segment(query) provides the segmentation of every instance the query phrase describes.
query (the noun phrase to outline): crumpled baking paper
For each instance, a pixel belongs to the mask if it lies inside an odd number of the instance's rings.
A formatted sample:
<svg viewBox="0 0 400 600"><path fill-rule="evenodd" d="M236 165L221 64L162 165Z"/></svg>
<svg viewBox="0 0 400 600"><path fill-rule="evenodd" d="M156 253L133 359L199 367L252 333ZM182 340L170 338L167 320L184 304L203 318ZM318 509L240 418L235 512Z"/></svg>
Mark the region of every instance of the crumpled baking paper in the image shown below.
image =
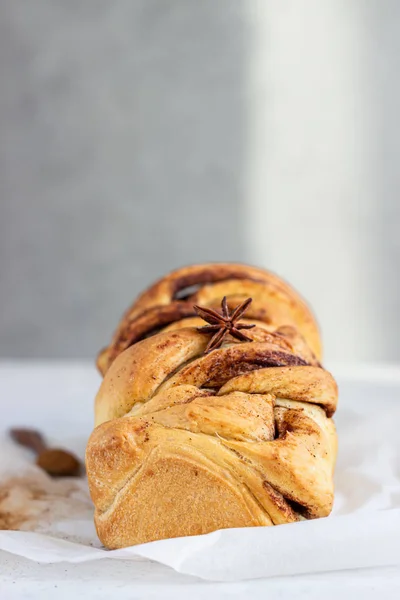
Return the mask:
<svg viewBox="0 0 400 600"><path fill-rule="evenodd" d="M164 540L115 551L102 549L95 532L92 519L93 512L85 480L74 479L54 481L31 465L32 459L28 452L14 446L4 435L0 444L0 525L24 529L29 531L0 531L0 549L42 563L68 562L73 563L104 559L152 560L167 565L179 572L217 581L237 581L245 579L372 567L400 565L400 437L398 433L400 418L400 383L388 381L381 384L345 382L336 420L339 438L339 453L336 471L336 493L334 511L329 518L272 527L222 530L201 536Z"/></svg>

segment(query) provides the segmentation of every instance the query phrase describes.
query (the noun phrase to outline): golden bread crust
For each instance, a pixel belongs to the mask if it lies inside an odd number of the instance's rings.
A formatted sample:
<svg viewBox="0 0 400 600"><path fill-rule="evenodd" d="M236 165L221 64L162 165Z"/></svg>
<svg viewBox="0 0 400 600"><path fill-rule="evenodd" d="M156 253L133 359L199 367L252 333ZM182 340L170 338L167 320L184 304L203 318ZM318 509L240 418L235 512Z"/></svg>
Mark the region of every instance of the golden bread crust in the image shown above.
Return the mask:
<svg viewBox="0 0 400 600"><path fill-rule="evenodd" d="M100 358L105 375L96 398L95 411L96 426L88 442L86 460L90 492L95 506L95 522L100 540L109 548L118 548L164 538L205 533L226 527L268 526L327 516L333 504L333 472L337 449L336 433L331 417L336 410L338 392L334 378L320 366L320 343L315 323L306 305L289 286L270 273L240 265L204 265L180 270L161 280L141 296L126 314L113 342ZM190 294L190 300L215 308L225 292L231 308L251 292L256 297L253 308L242 321L257 325L245 332L252 341L240 343L228 336L220 348L204 354L210 336L196 330L205 323L184 308L176 312L176 293L189 285L201 285ZM153 311L148 322L162 329L156 332L143 327L145 311ZM144 339L129 338L127 331L140 331L150 335ZM168 322L174 313L179 317Z"/></svg>

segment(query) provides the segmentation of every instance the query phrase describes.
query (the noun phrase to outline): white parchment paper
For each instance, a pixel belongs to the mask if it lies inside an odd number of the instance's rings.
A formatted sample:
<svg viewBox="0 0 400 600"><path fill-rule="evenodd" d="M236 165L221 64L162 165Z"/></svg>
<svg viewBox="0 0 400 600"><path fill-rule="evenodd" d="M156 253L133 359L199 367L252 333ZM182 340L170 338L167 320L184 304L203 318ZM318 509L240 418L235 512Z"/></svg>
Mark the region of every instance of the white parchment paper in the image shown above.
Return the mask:
<svg viewBox="0 0 400 600"><path fill-rule="evenodd" d="M92 518L93 512L85 480L74 479L54 481L33 466L29 452L16 447L4 433L0 443L0 526L19 530L0 530L0 549L43 563L66 562L75 563L106 558L139 560L150 559L169 566L180 572L211 580L230 581L252 578L370 567L400 565L400 437L398 431L400 419L400 382L346 382L336 418L340 445L336 474L336 496L333 514L329 518L275 527L222 530L207 535L159 541L117 551L108 551L102 548L95 533ZM83 440L79 439L75 449L69 440L68 448L82 452Z"/></svg>

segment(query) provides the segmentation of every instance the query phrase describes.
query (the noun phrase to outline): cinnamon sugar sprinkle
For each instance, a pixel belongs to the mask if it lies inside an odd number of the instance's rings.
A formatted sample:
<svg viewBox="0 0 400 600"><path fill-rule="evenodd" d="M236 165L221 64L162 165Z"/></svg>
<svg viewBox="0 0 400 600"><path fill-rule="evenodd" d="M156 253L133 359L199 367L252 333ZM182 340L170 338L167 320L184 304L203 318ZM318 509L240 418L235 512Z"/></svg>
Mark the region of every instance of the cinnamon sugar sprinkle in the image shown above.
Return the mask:
<svg viewBox="0 0 400 600"><path fill-rule="evenodd" d="M0 482L0 530L12 530L33 531L52 535L73 541L82 541L82 535L75 535L73 531L65 533L58 524L69 521L91 521L93 517L93 509L87 488L86 481L81 479L67 479L53 480L45 474L33 472L19 477L12 477Z"/></svg>

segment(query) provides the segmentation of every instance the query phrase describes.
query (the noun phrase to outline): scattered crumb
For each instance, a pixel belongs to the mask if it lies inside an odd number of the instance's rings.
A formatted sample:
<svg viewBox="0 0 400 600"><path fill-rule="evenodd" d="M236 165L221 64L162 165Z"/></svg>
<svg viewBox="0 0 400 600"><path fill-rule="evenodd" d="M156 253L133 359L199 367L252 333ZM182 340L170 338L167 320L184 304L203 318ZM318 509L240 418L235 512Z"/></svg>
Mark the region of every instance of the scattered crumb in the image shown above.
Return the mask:
<svg viewBox="0 0 400 600"><path fill-rule="evenodd" d="M11 477L0 482L0 530L10 530L33 531L51 535L72 541L84 542L93 541L93 533L90 529L93 521L93 508L87 487L86 481L78 478L61 478L56 480L49 477L45 474L35 470L23 476Z"/></svg>

